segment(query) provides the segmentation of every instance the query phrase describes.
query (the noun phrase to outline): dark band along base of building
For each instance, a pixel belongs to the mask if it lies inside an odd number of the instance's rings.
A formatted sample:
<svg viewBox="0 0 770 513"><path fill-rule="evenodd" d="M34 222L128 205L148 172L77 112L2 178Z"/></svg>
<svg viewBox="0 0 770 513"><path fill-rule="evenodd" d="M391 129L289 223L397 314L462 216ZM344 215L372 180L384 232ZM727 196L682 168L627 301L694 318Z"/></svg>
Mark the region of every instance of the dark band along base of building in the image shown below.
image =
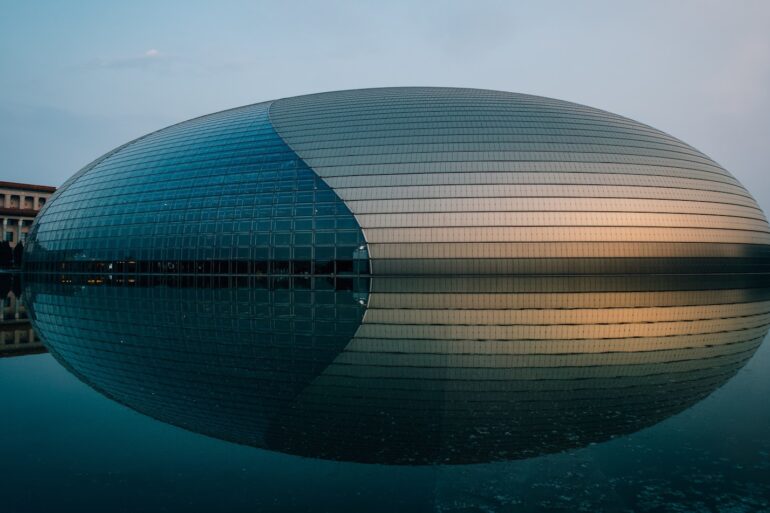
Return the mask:
<svg viewBox="0 0 770 513"><path fill-rule="evenodd" d="M141 137L97 159L66 182L48 202L30 233L26 262L28 271L67 272L304 275L514 274L705 273L768 271L769 228L764 215L746 189L722 167L689 145L641 123L596 109L547 98L485 90L438 88L387 88L316 94L256 104L193 119Z"/></svg>
<svg viewBox="0 0 770 513"><path fill-rule="evenodd" d="M224 440L310 457L385 464L473 463L538 456L630 434L689 408L730 379L756 351L770 326L767 220L747 191L729 173L697 150L655 129L603 111L550 99L492 91L432 88L390 88L318 94L252 105L190 120L130 142L84 168L57 191L33 225L25 258L25 297L35 329L55 357L75 375L106 396L156 419Z"/></svg>

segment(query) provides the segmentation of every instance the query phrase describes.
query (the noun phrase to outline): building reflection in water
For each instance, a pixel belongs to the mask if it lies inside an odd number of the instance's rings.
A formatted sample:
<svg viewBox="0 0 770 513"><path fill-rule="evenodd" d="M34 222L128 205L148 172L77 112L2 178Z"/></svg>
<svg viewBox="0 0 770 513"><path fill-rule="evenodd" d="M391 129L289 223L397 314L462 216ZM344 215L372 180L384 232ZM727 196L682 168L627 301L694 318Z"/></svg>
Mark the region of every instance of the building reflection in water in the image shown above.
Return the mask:
<svg viewBox="0 0 770 513"><path fill-rule="evenodd" d="M54 356L75 375L108 397L156 419L220 439L309 457L390 464L468 463L524 458L583 446L649 427L691 406L721 386L743 366L760 344L770 324L770 279L757 275L446 277L386 277L347 279L338 283L331 277L137 276L126 278L70 276L47 280L31 276L24 288L34 325Z"/></svg>
<svg viewBox="0 0 770 513"><path fill-rule="evenodd" d="M2 310L0 314L0 357L20 356L30 354L37 354L46 352L45 346L35 335L22 300L20 282L14 273L0 273L0 301L2 301Z"/></svg>

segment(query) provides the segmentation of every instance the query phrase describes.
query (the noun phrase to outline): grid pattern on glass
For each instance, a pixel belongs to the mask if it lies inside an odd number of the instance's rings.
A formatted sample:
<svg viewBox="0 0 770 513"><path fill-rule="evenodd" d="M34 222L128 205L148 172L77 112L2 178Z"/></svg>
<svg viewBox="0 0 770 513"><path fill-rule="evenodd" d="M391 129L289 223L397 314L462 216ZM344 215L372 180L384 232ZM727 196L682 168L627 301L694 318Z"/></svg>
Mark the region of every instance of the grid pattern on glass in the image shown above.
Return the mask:
<svg viewBox="0 0 770 513"><path fill-rule="evenodd" d="M438 88L385 88L324 93L278 100L271 105L270 117L280 136L335 190L356 216L369 243L374 272L395 272L400 264L389 260L432 259L418 267L422 273L442 260L456 258L456 248L468 245L467 258L527 258L527 253L542 253L549 242L555 247L546 251L555 258L579 257L557 250L558 245L573 242L591 243L598 257L613 250L612 244L627 242L629 257L641 257L642 244L661 244L660 253L670 253L670 244L710 244L712 257L723 256L719 244L740 244L766 247L770 242L770 230L765 217L750 194L721 166L685 143L641 123L589 107L546 98L486 90ZM499 243L523 243L530 248L507 255ZM465 269L485 267L470 263ZM500 215L518 211L527 215ZM432 243L437 244L434 250L423 249Z"/></svg>
<svg viewBox="0 0 770 513"><path fill-rule="evenodd" d="M117 149L91 165L67 182L47 204L31 232L25 262L28 271L46 271L293 274L352 274L367 272L365 242L354 216L332 190L282 141L272 128L268 116L269 104L258 104L198 118L155 132Z"/></svg>

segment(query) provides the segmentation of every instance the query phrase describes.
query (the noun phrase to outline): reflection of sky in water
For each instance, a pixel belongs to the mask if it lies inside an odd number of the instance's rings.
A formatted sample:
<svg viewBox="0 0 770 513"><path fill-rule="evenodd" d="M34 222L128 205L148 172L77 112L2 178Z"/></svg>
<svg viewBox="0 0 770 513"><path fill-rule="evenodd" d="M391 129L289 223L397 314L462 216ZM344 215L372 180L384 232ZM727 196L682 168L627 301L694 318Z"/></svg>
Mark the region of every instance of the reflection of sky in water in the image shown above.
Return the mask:
<svg viewBox="0 0 770 513"><path fill-rule="evenodd" d="M290 487L293 474L348 480L370 499L390 487L405 486L398 496L453 507L475 504L495 509L505 505L576 506L583 500L615 507L653 507L655 501L730 500L766 493L766 480L750 485L767 462L767 412L760 410L762 381L754 369L768 359L752 362L741 377L695 408L689 409L731 378L755 352L768 327L768 284L756 277L577 277L373 278L341 290L321 278L299 284L252 279L230 286L208 279L152 278L150 284L28 282L25 293L37 329L64 366L106 396L164 422L226 440L316 458L395 464L508 462L415 469L322 462L226 445L147 420L102 400L51 367L49 356L3 361L5 386L25 389L5 398L10 411L28 408L26 395L46 405L12 419L28 419L40 433L39 446L3 444L9 461L57 458L79 446L84 453L71 461L45 464L73 479L96 479L103 486L127 486L142 474L182 472L174 487L205 476L220 464L228 470L210 485L231 487L248 482L248 472L286 472L278 479ZM50 438L50 417L65 416L70 410L91 418L63 422ZM104 462L104 450L114 455L114 468L101 476L92 475ZM110 447L114 437L137 437L126 449ZM223 452L243 463L243 476L223 460ZM145 465L163 456L165 462L149 473ZM254 490L252 500L273 492ZM17 441L25 428L15 425ZM260 458L273 463L261 469ZM161 453L147 457L152 446ZM379 489L366 479L382 481ZM53 379L55 392L45 393ZM412 474L416 482L400 483Z"/></svg>

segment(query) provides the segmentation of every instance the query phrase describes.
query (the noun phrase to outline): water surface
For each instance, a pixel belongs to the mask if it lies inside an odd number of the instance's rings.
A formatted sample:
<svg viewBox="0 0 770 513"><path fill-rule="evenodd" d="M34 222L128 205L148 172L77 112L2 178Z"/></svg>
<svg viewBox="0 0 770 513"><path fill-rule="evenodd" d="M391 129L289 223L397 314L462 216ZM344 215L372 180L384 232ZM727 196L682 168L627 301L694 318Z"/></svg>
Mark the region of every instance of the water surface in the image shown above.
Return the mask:
<svg viewBox="0 0 770 513"><path fill-rule="evenodd" d="M0 445L2 511L394 511L764 511L770 507L770 408L770 348L760 343L767 329L767 287L756 279L629 279L585 277L481 280L391 279L357 284L185 281L138 283L80 280L31 283L24 289L35 326L53 353L0 358L0 411L4 412Z"/></svg>

